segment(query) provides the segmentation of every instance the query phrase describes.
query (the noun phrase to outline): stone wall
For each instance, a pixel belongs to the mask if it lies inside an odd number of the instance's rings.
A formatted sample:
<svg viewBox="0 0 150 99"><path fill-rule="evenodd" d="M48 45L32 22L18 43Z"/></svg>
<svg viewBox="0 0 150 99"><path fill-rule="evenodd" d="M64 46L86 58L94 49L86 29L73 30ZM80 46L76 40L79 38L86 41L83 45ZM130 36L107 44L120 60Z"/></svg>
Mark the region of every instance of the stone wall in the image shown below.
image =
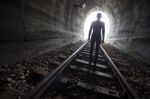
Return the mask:
<svg viewBox="0 0 150 99"><path fill-rule="evenodd" d="M149 54L150 48L150 28L149 30L150 24L149 18L150 16L150 8L149 10L150 2L147 0L123 0L119 3L120 5L117 12L115 13L115 17L118 18L118 22L117 22L113 24L114 26L116 25L114 28L113 32L110 37L109 35L110 42L109 43L125 52L130 54L143 60L150 63L149 61L150 59L150 52ZM116 24L117 23L117 26Z"/></svg>
<svg viewBox="0 0 150 99"><path fill-rule="evenodd" d="M77 17L81 14L77 14L78 12L78 8L75 8L73 5L74 2L71 2L71 0L1 0L0 7L0 42L0 64L7 64L16 62L21 59L32 54L36 53L40 53L60 47L66 44L80 40L82 36L80 22L80 17ZM72 27L76 27L75 29Z"/></svg>

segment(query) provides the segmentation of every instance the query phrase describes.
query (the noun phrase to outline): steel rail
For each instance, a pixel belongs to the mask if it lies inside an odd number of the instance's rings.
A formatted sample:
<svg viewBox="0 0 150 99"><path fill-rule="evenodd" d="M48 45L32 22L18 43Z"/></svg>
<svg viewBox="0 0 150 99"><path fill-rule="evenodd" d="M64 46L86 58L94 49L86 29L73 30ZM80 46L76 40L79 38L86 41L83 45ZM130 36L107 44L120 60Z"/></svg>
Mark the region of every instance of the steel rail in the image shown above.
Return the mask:
<svg viewBox="0 0 150 99"><path fill-rule="evenodd" d="M106 52L102 46L100 45L101 48L105 56L110 63L112 65L110 66L113 71L114 71L116 75L118 80L120 81L121 85L124 85L122 87L126 89L128 94L131 96L131 99L139 99L139 97L135 94L133 90L129 85L128 83L120 72L117 68L116 66Z"/></svg>
<svg viewBox="0 0 150 99"><path fill-rule="evenodd" d="M81 51L88 43L88 41L86 42L77 50L69 57L59 66L56 68L54 72L46 76L40 83L36 85L34 89L28 94L24 97L22 98L25 99L39 99L46 90L52 85L55 80L60 74L68 65L74 58L75 60L75 58Z"/></svg>

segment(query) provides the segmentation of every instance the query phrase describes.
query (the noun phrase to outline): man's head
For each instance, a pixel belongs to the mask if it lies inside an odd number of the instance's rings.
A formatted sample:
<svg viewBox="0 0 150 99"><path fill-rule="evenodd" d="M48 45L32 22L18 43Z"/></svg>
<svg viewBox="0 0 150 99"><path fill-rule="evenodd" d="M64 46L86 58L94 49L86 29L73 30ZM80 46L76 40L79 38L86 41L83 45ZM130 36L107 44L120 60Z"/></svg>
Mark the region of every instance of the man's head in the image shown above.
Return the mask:
<svg viewBox="0 0 150 99"><path fill-rule="evenodd" d="M97 16L98 21L101 17L101 13L98 13Z"/></svg>

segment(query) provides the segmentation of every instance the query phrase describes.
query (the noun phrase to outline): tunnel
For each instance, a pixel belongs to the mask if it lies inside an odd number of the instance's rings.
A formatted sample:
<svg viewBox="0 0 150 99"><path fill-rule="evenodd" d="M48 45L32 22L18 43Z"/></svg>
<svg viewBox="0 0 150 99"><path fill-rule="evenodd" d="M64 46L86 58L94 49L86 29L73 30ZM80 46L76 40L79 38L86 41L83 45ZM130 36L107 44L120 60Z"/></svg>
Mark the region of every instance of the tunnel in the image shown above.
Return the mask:
<svg viewBox="0 0 150 99"><path fill-rule="evenodd" d="M109 44L117 48L126 53L128 53L135 57L142 59L144 61L149 62L150 58L149 49L150 51L149 42L149 36L150 38L149 31L149 1L147 0L105 0L88 0L84 3L84 7L81 3L81 7L77 7L74 5L80 5L80 0L46 0L42 1L40 0L36 1L32 0L31 1L21 0L12 0L14 1L6 0L2 0L1 7L1 24L0 28L1 34L0 38L1 46L0 50L1 54L0 58L1 60L1 64L13 63L30 55L37 53L41 53L55 48L59 46L59 47L69 43L78 41L79 40L83 40L84 32L84 23L86 19L91 12L97 11L101 11L105 13L109 18L110 22L110 26L109 35L107 41Z"/></svg>
<svg viewBox="0 0 150 99"><path fill-rule="evenodd" d="M53 50L74 42L83 41L88 40L83 37L85 36L84 27L85 23L91 13L98 11L103 13L108 16L109 22L109 29L105 43L112 46L120 51L149 64L150 64L150 18L150 0L1 0L0 7L0 65L6 65L15 63L20 61L26 57L34 56L40 54Z"/></svg>

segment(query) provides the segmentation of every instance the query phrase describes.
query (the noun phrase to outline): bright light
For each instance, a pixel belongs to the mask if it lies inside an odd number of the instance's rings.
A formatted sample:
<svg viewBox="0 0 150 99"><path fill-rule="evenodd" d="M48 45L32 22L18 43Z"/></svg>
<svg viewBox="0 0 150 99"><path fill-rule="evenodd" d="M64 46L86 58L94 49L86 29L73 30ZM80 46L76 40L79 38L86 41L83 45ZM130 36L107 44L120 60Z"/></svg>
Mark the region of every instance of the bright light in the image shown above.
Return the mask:
<svg viewBox="0 0 150 99"><path fill-rule="evenodd" d="M109 19L107 15L100 11L96 11L92 13L87 17L87 18L84 25L84 39L87 40L89 34L89 30L92 22L96 20L97 18L97 13L101 13L102 15L101 22L102 20L105 24L105 41L106 41L109 33L110 25Z"/></svg>

